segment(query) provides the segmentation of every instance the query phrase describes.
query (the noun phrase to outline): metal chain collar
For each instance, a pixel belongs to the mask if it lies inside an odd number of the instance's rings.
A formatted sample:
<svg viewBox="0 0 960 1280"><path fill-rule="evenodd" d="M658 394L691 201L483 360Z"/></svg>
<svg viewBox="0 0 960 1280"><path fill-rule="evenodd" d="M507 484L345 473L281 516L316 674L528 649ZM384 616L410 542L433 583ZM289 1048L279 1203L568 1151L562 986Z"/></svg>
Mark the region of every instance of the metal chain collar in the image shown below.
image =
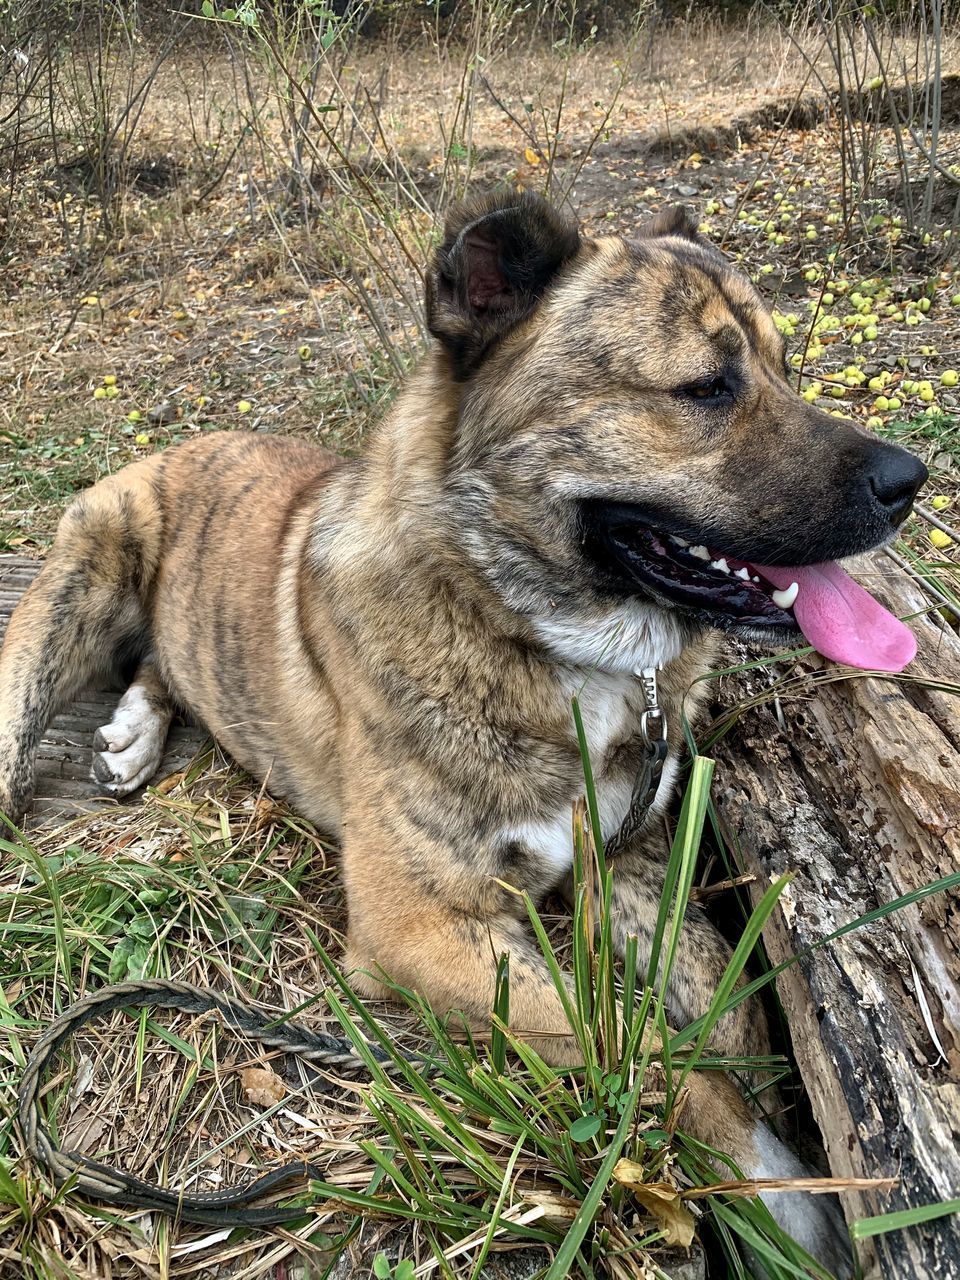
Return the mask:
<svg viewBox="0 0 960 1280"><path fill-rule="evenodd" d="M656 668L650 667L635 672L642 686L645 705L640 722L640 732L644 753L644 757L634 785L628 810L618 829L605 844L604 855L608 862L622 853L638 834L656 798L668 749L668 736L666 715L659 703Z"/></svg>

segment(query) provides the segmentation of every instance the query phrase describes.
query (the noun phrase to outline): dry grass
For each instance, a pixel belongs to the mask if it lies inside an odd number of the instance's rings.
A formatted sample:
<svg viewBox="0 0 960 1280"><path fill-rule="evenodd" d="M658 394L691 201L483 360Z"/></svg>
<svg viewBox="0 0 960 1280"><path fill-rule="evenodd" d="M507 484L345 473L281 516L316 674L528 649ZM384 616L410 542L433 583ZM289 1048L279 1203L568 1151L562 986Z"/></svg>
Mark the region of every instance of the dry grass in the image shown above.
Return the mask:
<svg viewBox="0 0 960 1280"><path fill-rule="evenodd" d="M122 806L37 834L19 856L6 849L0 878L4 964L2 982L7 1033L0 1048L0 1114L13 1115L15 1083L34 1032L85 989L145 972L179 978L250 999L267 1010L340 1032L321 994L328 982L317 944L336 958L342 949L343 902L330 850L304 823L252 789L223 759L210 758L139 805ZM47 1107L63 1146L97 1154L146 1179L202 1190L241 1182L257 1167L305 1157L325 1166L330 1180L347 1189L365 1190L376 1167L357 1143L376 1136L377 1122L361 1098L357 1083L325 1073L313 1080L205 1019L156 1015L140 1019L119 1015L80 1034L47 1086ZM48 1202L39 1182L33 1185L30 1216L16 1223L0 1208L0 1274L97 1276L278 1275L285 1258L319 1268L326 1244L350 1229L352 1217L342 1206L319 1207L301 1227L272 1234L177 1228L148 1214L89 1214L67 1200ZM239 1074L248 1066L268 1066L287 1080L282 1104L266 1112L246 1101ZM411 1021L393 1005L375 1010L400 1043L409 1042ZM380 1225L364 1238L367 1245L391 1228Z"/></svg>

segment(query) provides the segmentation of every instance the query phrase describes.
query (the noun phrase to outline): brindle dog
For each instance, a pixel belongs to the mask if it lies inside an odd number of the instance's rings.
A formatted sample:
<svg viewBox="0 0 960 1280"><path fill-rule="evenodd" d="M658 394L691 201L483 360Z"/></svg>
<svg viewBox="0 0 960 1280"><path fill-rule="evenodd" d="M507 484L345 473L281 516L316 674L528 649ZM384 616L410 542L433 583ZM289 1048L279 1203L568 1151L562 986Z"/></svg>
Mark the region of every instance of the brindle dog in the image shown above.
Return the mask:
<svg viewBox="0 0 960 1280"><path fill-rule="evenodd" d="M420 991L438 1011L461 1010L479 1027L488 1026L498 956L511 954L511 1025L553 1063L577 1056L561 1001L505 881L541 894L571 874L571 806L584 787L569 699L579 690L606 837L620 827L640 762L641 668L661 667L660 698L673 729L667 775L675 766L681 698L714 659L716 627L768 643L798 640L796 616L756 563L809 565L866 550L892 536L926 473L911 456L805 404L787 383L782 340L758 294L676 211L658 217L634 239L588 238L537 197L512 193L484 196L453 211L429 272L426 307L436 343L359 459L344 463L298 440L238 433L210 435L132 465L79 496L65 513L45 566L15 611L0 661L0 809L18 819L31 797L34 750L53 713L93 677L121 661L136 671L112 721L95 734L94 775L114 797L130 792L155 773L174 706L190 709L241 764L341 842L349 915L347 966L362 994L387 995L378 974ZM803 1167L722 1075L693 1073L683 1123L701 1140L730 1154L747 1176L797 1175ZM678 1024L702 1015L730 954L708 919L691 907L667 997ZM616 942L650 939L662 885L662 864L639 837L616 861L612 910ZM842 1272L848 1266L835 1211L821 1196L771 1195L770 1209L811 1252ZM725 1055L764 1054L768 1046L760 1011L746 1003L720 1021L713 1042Z"/></svg>

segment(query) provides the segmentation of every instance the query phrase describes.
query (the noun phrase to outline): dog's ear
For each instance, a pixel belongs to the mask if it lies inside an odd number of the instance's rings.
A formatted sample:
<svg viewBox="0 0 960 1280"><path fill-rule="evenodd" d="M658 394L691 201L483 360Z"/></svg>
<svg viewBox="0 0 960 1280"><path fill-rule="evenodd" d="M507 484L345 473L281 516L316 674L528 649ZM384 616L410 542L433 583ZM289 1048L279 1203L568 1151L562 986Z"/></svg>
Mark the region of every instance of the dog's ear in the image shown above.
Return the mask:
<svg viewBox="0 0 960 1280"><path fill-rule="evenodd" d="M446 219L443 240L428 271L426 302L429 329L450 353L455 377L464 380L477 368L490 346L532 312L563 264L577 253L580 243L577 227L538 195L506 191L486 195L454 207Z"/></svg>
<svg viewBox="0 0 960 1280"><path fill-rule="evenodd" d="M637 234L644 238L669 237L679 237L705 247L712 247L707 239L701 235L689 211L683 205L673 205L663 209L638 228Z"/></svg>

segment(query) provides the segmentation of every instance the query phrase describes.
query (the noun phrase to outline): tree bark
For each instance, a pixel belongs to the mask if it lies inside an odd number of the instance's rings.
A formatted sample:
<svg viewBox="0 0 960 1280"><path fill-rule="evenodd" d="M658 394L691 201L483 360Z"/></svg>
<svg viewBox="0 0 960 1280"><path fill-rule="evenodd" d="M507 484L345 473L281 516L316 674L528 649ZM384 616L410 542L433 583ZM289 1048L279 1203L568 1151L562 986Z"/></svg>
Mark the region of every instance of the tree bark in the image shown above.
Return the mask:
<svg viewBox="0 0 960 1280"><path fill-rule="evenodd" d="M802 660L803 676L784 685L778 704L769 698L770 687L786 668L757 670L722 678L719 698L727 710L744 698L769 694L763 704L746 712L711 752L718 760L715 793L722 824L753 882L755 899L787 869L795 872L765 931L766 949L774 965L815 945L849 921L960 869L960 700L928 682L960 684L960 641L915 582L884 555L858 565L858 576L900 617L926 610L909 623L919 638L919 653L904 679L857 676L823 681L847 673L816 658ZM956 888L932 895L806 954L777 980L799 1065L835 1176L896 1177L894 1191L849 1193L843 1197L848 1221L960 1196L960 895ZM867 1275L892 1280L960 1279L960 1217L954 1215L920 1226L878 1236L860 1246Z"/></svg>

